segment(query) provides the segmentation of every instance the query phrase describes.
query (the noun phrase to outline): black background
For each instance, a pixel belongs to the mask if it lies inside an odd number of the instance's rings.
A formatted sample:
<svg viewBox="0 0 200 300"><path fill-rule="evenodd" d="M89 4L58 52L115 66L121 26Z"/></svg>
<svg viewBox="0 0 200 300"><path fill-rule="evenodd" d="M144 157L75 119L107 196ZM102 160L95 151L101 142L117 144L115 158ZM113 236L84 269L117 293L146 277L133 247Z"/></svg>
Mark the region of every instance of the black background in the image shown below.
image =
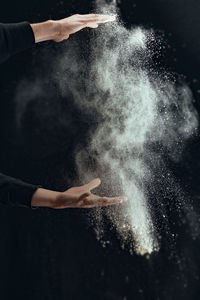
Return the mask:
<svg viewBox="0 0 200 300"><path fill-rule="evenodd" d="M186 227L175 222L177 236L175 246L168 245L164 238L160 252L149 259L132 255L126 250L122 250L114 232L110 232L111 245L104 249L98 242L92 229L87 223L86 212L78 210L53 211L49 209L32 210L20 208L13 209L1 207L0 216L0 237L1 241L0 254L0 299L35 299L39 300L74 299L106 299L110 300L149 299L199 299L199 252L200 246L198 238L193 240ZM42 62L41 50L45 47L53 47L51 43L45 43L12 58L0 67L0 127L0 163L1 171L12 176L53 189L62 189L71 182L68 178L75 178L73 162L70 158L71 149L67 142L69 138L58 132L54 133L54 125L35 134L33 126L37 126L36 121L28 118L24 122L24 128L22 136L17 132L15 122L14 97L17 85L21 78L34 78L37 73L44 72L48 60ZM165 50L162 63L168 70L182 74L192 90L196 100L195 105L199 112L200 106L200 79L199 75L200 61L200 41L199 37L200 27L199 15L200 11L200 2L193 0L121 0L118 4L121 13L121 17L127 27L136 24L140 24L164 31L166 41L170 45ZM1 5L0 16L1 22L17 22L25 20L32 22L61 18L76 13L89 13L93 8L93 1L57 1L53 0L27 1L14 1L8 0ZM199 202L200 188L199 183L200 153L200 144L198 134L188 145L184 151L181 162L172 166L173 171L191 200L197 213L199 212ZM78 32L80 39L83 34ZM168 216L174 219L178 216ZM63 137L66 141L63 145ZM38 124L39 130L42 125Z"/></svg>

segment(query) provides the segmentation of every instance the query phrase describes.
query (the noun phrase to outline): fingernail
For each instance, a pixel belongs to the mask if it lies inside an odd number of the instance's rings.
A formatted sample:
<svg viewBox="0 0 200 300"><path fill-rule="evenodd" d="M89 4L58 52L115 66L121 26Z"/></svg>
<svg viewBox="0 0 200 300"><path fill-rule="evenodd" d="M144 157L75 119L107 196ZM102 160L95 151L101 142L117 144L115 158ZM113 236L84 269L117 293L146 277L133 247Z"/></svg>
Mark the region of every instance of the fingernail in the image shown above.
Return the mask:
<svg viewBox="0 0 200 300"><path fill-rule="evenodd" d="M120 199L120 202L125 202L129 199L127 197L123 197L125 198Z"/></svg>
<svg viewBox="0 0 200 300"><path fill-rule="evenodd" d="M116 21L116 15L112 15L111 17L110 15L110 19L114 21L115 19Z"/></svg>
<svg viewBox="0 0 200 300"><path fill-rule="evenodd" d="M109 16L105 18L105 20L110 21L115 21L116 20L116 16Z"/></svg>

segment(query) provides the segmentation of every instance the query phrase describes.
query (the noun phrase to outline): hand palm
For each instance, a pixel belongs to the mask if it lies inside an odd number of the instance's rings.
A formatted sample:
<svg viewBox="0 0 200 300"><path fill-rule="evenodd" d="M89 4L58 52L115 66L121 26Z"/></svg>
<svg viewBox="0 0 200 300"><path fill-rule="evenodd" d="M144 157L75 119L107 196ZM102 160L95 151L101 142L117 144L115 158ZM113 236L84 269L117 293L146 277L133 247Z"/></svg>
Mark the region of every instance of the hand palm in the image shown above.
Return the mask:
<svg viewBox="0 0 200 300"><path fill-rule="evenodd" d="M55 208L61 209L64 208L70 208L68 207L75 208L89 208L99 206L106 206L118 203L120 203L124 200L126 200L122 197L117 197L113 198L107 197L101 197L97 195L91 193L91 190L99 186L101 182L100 179L94 179L89 183L79 187L73 187L64 192L59 195L55 203L54 209Z"/></svg>

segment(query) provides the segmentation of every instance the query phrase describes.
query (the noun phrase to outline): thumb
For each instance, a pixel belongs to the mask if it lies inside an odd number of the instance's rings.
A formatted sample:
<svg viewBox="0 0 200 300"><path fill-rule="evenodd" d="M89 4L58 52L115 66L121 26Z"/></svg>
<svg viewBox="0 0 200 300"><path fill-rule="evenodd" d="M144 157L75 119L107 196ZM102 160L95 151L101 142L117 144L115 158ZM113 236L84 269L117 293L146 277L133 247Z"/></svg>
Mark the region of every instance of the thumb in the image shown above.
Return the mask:
<svg viewBox="0 0 200 300"><path fill-rule="evenodd" d="M55 39L53 40L56 42L63 42L61 41L65 40L69 38L69 35L64 35L66 36L58 37Z"/></svg>
<svg viewBox="0 0 200 300"><path fill-rule="evenodd" d="M91 190L97 187L101 184L101 180L99 178L95 178L97 179L94 179L87 184L83 186L90 191Z"/></svg>
<svg viewBox="0 0 200 300"><path fill-rule="evenodd" d="M80 201L88 197L88 195L89 197L91 193L87 192L85 193L84 193L79 197L79 201Z"/></svg>
<svg viewBox="0 0 200 300"><path fill-rule="evenodd" d="M98 28L98 24L96 23L87 23L87 27L92 28Z"/></svg>

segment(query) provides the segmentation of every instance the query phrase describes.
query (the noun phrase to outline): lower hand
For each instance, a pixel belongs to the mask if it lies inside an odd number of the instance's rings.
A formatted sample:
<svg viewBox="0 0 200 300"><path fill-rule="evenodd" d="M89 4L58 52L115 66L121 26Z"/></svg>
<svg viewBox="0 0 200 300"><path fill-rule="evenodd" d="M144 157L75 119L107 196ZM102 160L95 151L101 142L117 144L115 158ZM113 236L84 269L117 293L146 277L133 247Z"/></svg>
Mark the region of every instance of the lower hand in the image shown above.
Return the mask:
<svg viewBox="0 0 200 300"><path fill-rule="evenodd" d="M44 206L56 209L71 208L89 208L107 206L121 203L126 199L123 197L102 197L91 193L91 190L99 186L101 182L100 179L95 179L88 183L79 187L73 187L69 189L64 192L57 192L43 189L39 188L34 194L32 200L32 206Z"/></svg>

